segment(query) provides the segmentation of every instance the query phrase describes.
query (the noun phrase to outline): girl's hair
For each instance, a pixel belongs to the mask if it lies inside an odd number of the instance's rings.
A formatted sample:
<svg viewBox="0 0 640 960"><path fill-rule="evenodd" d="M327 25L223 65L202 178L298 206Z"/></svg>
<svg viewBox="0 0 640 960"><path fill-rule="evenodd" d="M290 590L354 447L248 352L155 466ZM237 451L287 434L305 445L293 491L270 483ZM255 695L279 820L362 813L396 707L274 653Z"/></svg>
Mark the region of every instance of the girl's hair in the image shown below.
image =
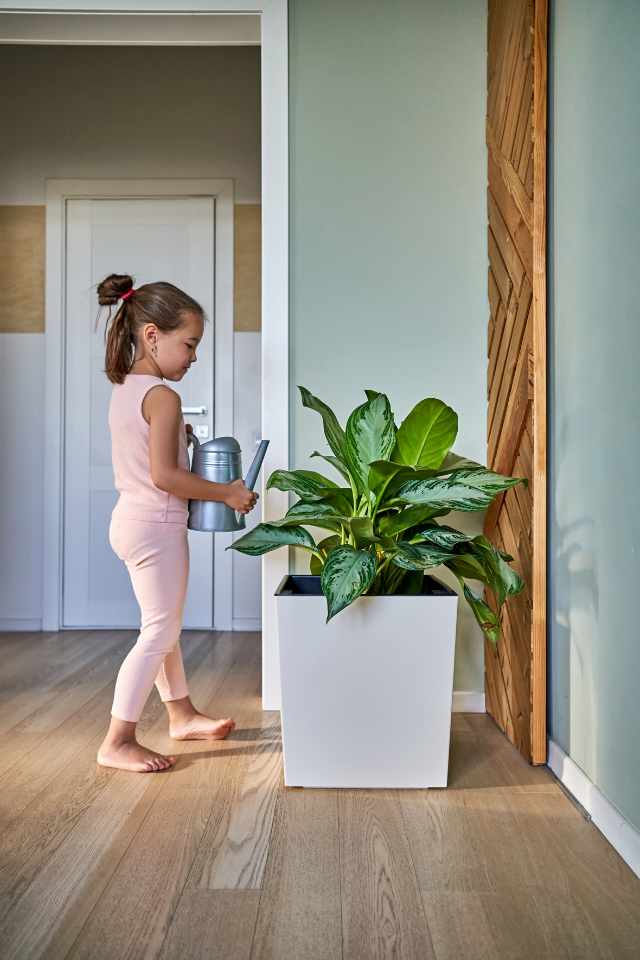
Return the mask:
<svg viewBox="0 0 640 960"><path fill-rule="evenodd" d="M181 326L184 320L183 314L187 312L199 314L206 322L206 314L200 304L187 294L169 282L151 282L136 288L134 293L120 304L112 320L110 308L105 331L106 348L105 372L110 382L121 384L132 366L135 354L136 335L146 323L153 323L162 331L171 331ZM113 306L135 283L130 275L109 274L97 287L99 305Z"/></svg>

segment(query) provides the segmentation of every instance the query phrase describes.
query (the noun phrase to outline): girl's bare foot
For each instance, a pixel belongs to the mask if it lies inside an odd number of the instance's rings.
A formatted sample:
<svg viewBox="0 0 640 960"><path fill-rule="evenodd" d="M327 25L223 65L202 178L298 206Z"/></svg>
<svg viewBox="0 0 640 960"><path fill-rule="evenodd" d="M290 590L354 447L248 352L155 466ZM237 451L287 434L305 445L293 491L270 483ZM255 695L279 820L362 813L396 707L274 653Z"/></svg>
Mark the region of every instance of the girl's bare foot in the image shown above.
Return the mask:
<svg viewBox="0 0 640 960"><path fill-rule="evenodd" d="M134 740L117 743L109 743L105 740L97 752L97 761L99 765L121 769L134 772L154 772L167 769L176 762L176 756L165 756L143 746Z"/></svg>
<svg viewBox="0 0 640 960"><path fill-rule="evenodd" d="M217 720L196 712L195 714L186 719L170 721L170 736L174 739L184 740L191 739L224 739L235 726L235 721L229 717Z"/></svg>

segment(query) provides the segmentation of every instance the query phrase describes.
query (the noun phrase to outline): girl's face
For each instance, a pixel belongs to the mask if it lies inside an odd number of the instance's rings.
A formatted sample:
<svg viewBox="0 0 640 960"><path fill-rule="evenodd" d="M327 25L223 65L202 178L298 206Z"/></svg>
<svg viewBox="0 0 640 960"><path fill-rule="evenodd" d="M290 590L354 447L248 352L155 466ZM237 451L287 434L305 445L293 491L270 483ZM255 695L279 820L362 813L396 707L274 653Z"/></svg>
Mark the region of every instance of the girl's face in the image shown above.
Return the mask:
<svg viewBox="0 0 640 960"><path fill-rule="evenodd" d="M175 381L182 379L192 363L197 362L196 350L203 335L204 323L202 316L195 313L183 313L181 326L167 333L157 330L157 341L158 347L156 360L162 371L165 378Z"/></svg>

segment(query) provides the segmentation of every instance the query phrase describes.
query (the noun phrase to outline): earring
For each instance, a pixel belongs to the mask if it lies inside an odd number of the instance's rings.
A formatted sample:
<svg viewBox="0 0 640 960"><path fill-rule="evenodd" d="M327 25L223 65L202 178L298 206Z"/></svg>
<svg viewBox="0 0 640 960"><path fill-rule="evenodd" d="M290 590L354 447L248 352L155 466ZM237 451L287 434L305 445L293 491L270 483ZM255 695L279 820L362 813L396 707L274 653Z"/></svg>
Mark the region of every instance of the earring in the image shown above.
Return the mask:
<svg viewBox="0 0 640 960"><path fill-rule="evenodd" d="M157 357L157 343L154 342L151 349L152 354L156 359Z"/></svg>

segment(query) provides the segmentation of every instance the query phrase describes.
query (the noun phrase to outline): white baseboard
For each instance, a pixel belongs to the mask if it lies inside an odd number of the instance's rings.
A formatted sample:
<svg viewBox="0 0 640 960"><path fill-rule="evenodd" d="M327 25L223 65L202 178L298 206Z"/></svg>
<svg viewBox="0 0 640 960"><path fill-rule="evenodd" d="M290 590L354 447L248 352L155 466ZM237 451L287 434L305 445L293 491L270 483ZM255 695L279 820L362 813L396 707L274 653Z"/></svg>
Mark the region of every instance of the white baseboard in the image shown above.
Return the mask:
<svg viewBox="0 0 640 960"><path fill-rule="evenodd" d="M453 690L452 712L472 712L485 713L485 693L482 691L475 691Z"/></svg>
<svg viewBox="0 0 640 960"><path fill-rule="evenodd" d="M38 632L42 631L42 619L18 619L0 618L0 632Z"/></svg>
<svg viewBox="0 0 640 960"><path fill-rule="evenodd" d="M635 874L640 877L640 833L602 793L583 771L562 749L559 745L549 738L548 743L548 765L560 781L585 809L593 822Z"/></svg>

